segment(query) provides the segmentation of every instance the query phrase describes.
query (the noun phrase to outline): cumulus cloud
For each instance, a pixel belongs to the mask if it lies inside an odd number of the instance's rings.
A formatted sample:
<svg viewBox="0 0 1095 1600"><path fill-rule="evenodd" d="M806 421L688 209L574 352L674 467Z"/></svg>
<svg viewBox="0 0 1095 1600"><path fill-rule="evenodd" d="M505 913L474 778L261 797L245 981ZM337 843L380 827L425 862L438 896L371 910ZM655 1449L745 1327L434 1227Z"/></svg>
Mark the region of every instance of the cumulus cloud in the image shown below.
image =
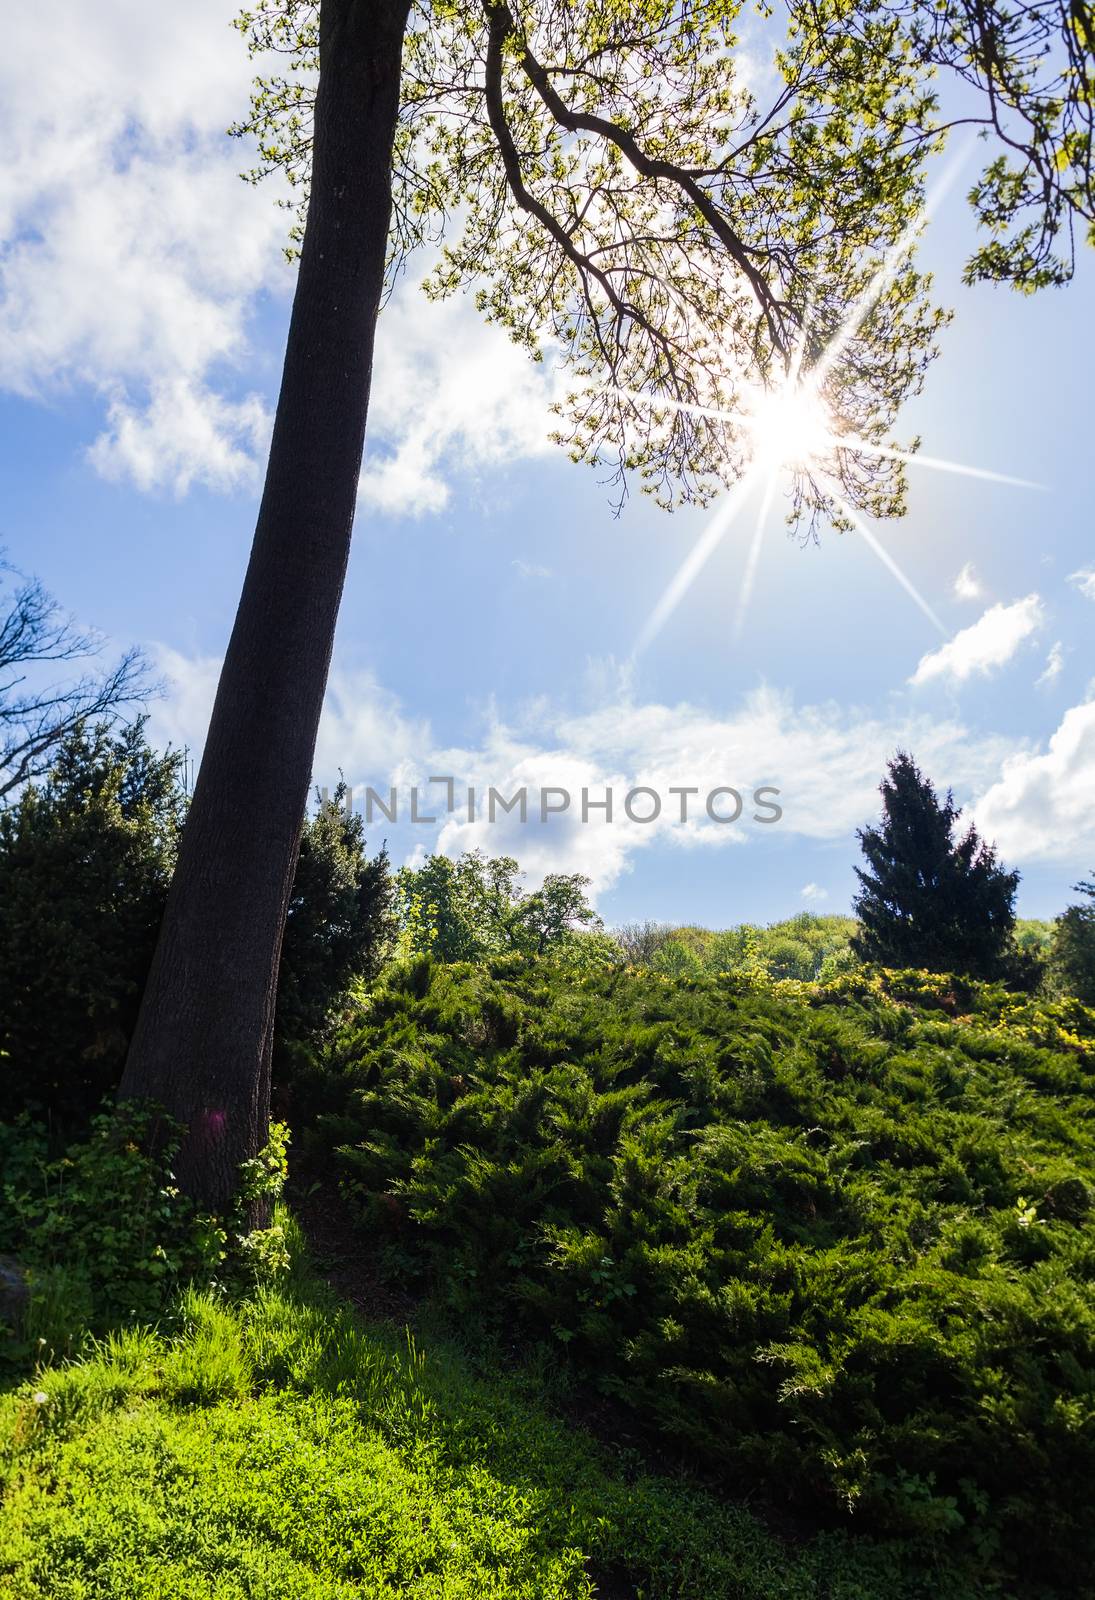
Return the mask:
<svg viewBox="0 0 1095 1600"><path fill-rule="evenodd" d="M966 563L959 572L954 580L953 591L955 597L961 600L974 600L980 598L983 593L983 588L972 563Z"/></svg>
<svg viewBox="0 0 1095 1600"><path fill-rule="evenodd" d="M961 682L975 675L987 675L1007 663L1025 640L1043 624L1045 615L1040 597L1034 593L1009 605L997 604L985 611L975 624L962 630L944 645L922 657L910 681L915 686L940 678Z"/></svg>
<svg viewBox="0 0 1095 1600"><path fill-rule="evenodd" d="M388 514L415 516L441 511L448 504L452 471L473 472L549 451L552 419L549 410L556 380L549 368L531 361L500 329L486 325L468 298L459 296L439 303L426 302L417 283L402 283L379 323L367 446L360 486L361 501Z"/></svg>
<svg viewBox="0 0 1095 1600"><path fill-rule="evenodd" d="M1095 698L1068 710L1044 751L1018 753L1004 760L1001 777L985 791L973 809L979 829L997 844L1006 858L1015 861L1041 859L1080 862L1088 860L1095 849Z"/></svg>
<svg viewBox="0 0 1095 1600"><path fill-rule="evenodd" d="M1079 590L1085 598L1095 601L1095 568L1084 568L1071 574L1068 581Z"/></svg>
<svg viewBox="0 0 1095 1600"><path fill-rule="evenodd" d="M247 108L253 64L230 25L237 7L226 0L191 0L187 6L151 6L136 0L41 0L41 5L15 7L7 24L0 80L0 389L43 400L79 388L100 398L104 426L88 452L93 467L110 478L179 494L198 483L223 491L254 486L268 439L270 418L254 390L271 388L274 377L250 344L251 321L266 297L289 293L294 278L281 253L288 220L275 203L277 180L252 188L239 180L253 153L223 130ZM532 362L497 328L488 327L465 296L431 305L415 281L404 281L384 311L378 333L369 432L361 481L362 503L391 515L424 516L445 510L455 473L474 473L546 452L558 375Z"/></svg>
<svg viewBox="0 0 1095 1600"><path fill-rule="evenodd" d="M435 743L429 719L407 715L398 697L384 687L370 671L347 672L335 669L329 680L317 743L315 763L316 779L334 781L341 769L349 781L358 776L370 781L404 785L418 779L418 763L427 760Z"/></svg>
<svg viewBox="0 0 1095 1600"><path fill-rule="evenodd" d="M221 658L216 656L190 656L175 648L161 644L153 644L150 651L158 675L164 686L164 695L151 703L148 730L150 739L157 745L199 752L203 746L221 668Z"/></svg>
<svg viewBox="0 0 1095 1600"><path fill-rule="evenodd" d="M846 837L878 808L877 784L895 747L912 748L928 770L943 771L959 791L975 792L991 783L1013 743L992 738L974 739L963 724L910 715L896 724L835 704L800 706L787 694L764 687L722 714L686 703L637 702L627 694L578 716L541 701L522 718L495 718L477 743L433 751L418 771L455 777L458 809L469 784L479 799L472 819L462 809L442 818L436 844L449 854L476 847L515 855L535 878L550 870L583 871L592 879L595 893L607 891L654 844L691 850L744 847L778 831L818 841ZM742 819L734 824L715 823L706 815L705 797L724 786L743 795ZM524 786L528 793L528 822L497 812L492 823L483 803L490 785L508 797ZM661 799L661 813L650 823L627 817L622 806L627 793L638 786L654 790ZM776 787L783 815L778 823L756 822L752 794L762 784ZM539 821L541 796L548 789L565 789L572 799L567 810ZM593 805L613 790L613 821ZM644 796L632 806L638 816L654 808ZM715 810L732 813L734 802L721 796ZM582 817L583 789L589 803L586 821Z"/></svg>
<svg viewBox="0 0 1095 1600"><path fill-rule="evenodd" d="M815 882L809 882L801 889L801 897L808 902L815 902L824 900L828 898L828 891L823 888Z"/></svg>
<svg viewBox="0 0 1095 1600"><path fill-rule="evenodd" d="M33 8L16 7L8 23L0 69L0 133L6 156L0 175L0 388L36 398L83 386L102 396L106 427L91 449L92 464L110 477L131 477L141 488L169 487L179 492L198 480L224 490L249 481L268 427L260 402L240 390L240 369L248 353L248 319L260 290L288 288L292 281L279 252L286 222L268 191L246 188L237 176L249 153L224 135L225 126L245 108L252 65L230 29L231 9L223 0L192 0L187 7L147 7L134 0L106 0L92 8L66 0L44 0Z"/></svg>
<svg viewBox="0 0 1095 1600"><path fill-rule="evenodd" d="M316 780L333 782L340 768L361 795L365 785L399 787L405 812L409 784L422 785L422 811L438 818L428 846L452 853L476 847L516 856L534 877L551 870L584 870L603 893L655 842L689 850L741 847L778 831L816 840L846 838L878 808L877 786L886 761L898 746L912 749L928 770L944 773L960 792L981 792L998 776L1003 757L1019 748L1014 741L973 736L964 724L908 714L895 723L835 704L800 706L788 694L760 689L721 714L694 705L635 701L626 690L591 713L575 714L544 700L507 719L495 711L476 741L442 745L426 722L414 719L373 679L356 680L351 710L327 704ZM715 824L705 812L707 794L724 787L736 788L744 798L740 822ZM752 793L761 784L778 788L783 817L776 824L756 822ZM507 799L525 789L528 820L497 807L492 822L486 803L491 786ZM660 814L649 823L636 818L655 808L648 797L635 799L632 818L623 810L626 794L638 787L653 789L661 799ZM455 810L446 812L444 788L426 782L439 774L454 778ZM561 797L547 794L548 820L539 820L544 793L561 788L571 796L567 810L553 811ZM613 790L613 820L596 805ZM730 815L735 802L723 795L715 809ZM477 792L473 814L467 815L467 788Z"/></svg>
<svg viewBox="0 0 1095 1600"><path fill-rule="evenodd" d="M383 687L371 672L335 670L330 675L317 742L315 769L317 780L331 785L343 770L348 778L359 776L398 783L417 781L418 763L426 762L435 743L428 719L406 715L398 698ZM212 655L190 656L170 646L154 643L149 650L166 693L152 703L149 731L153 741L200 753L205 739L223 659Z"/></svg>

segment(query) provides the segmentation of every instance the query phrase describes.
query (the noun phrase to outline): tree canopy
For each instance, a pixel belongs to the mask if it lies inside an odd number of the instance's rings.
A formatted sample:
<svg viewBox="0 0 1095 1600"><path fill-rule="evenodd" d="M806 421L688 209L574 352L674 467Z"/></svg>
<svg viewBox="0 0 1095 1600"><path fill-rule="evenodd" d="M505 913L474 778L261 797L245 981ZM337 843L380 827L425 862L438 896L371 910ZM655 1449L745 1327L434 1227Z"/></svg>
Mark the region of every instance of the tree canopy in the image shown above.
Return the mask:
<svg viewBox="0 0 1095 1600"><path fill-rule="evenodd" d="M118 1081L164 906L185 810L178 752L157 753L145 741L143 719L116 730L106 722L73 727L54 750L48 772L23 788L16 804L0 811L0 1115L14 1115L29 1104L44 1108L71 1131Z"/></svg>
<svg viewBox="0 0 1095 1600"><path fill-rule="evenodd" d="M305 820L289 906L280 962L276 1025L280 1040L308 1040L320 1035L331 1013L355 981L371 980L377 976L395 931L392 912L393 886L385 847L373 858L367 857L362 816L346 808L346 785L340 782L331 798L321 798L314 814Z"/></svg>
<svg viewBox="0 0 1095 1600"><path fill-rule="evenodd" d="M401 946L405 954L429 953L440 961L472 961L493 953L510 952L534 955L559 952L572 945L576 932L600 932L603 924L585 897L591 880L580 874L547 873L539 889L524 890L520 865L512 856L490 857L477 848L453 859L439 853L428 855L419 867L404 866L396 875L397 897L402 928Z"/></svg>
<svg viewBox="0 0 1095 1600"><path fill-rule="evenodd" d="M1095 206L1091 167L1095 32L1090 9L1074 0L893 0L788 0L780 7L733 0L415 0L405 34L389 274L418 246L444 243L425 287L438 297L474 284L480 309L535 355L561 355L575 378L559 430L576 458L611 467L622 495L633 471L662 502L706 498L747 470L757 396L801 372L817 390L837 441L817 460L799 463L793 513L840 515L840 498L882 515L902 509L903 464L884 454L900 403L918 388L943 316L904 246L923 215L927 161L954 128L985 135L983 163L969 196L981 231L966 277L1033 289L1071 276L1078 228L1090 235ZM264 0L237 23L265 68L273 51L285 64L257 79L251 112L235 131L257 136L261 156L252 178L280 168L307 199L320 39L319 6L311 0Z"/></svg>
<svg viewBox="0 0 1095 1600"><path fill-rule="evenodd" d="M187 807L179 751L159 752L147 743L143 717L126 726L79 724L62 738L44 775L24 786L15 804L0 809L0 1117L34 1105L71 1134L118 1084L171 881ZM355 981L375 978L389 947L392 887L385 850L367 857L361 816L347 813L341 788L304 823L282 953L276 1020L278 1046L314 1042Z"/></svg>
<svg viewBox="0 0 1095 1600"><path fill-rule="evenodd" d="M1064 992L1073 994L1086 1005L1095 1006L1095 881L1082 880L1073 886L1073 891L1085 898L1079 902L1071 905L1055 920L1052 951L1052 970Z"/></svg>

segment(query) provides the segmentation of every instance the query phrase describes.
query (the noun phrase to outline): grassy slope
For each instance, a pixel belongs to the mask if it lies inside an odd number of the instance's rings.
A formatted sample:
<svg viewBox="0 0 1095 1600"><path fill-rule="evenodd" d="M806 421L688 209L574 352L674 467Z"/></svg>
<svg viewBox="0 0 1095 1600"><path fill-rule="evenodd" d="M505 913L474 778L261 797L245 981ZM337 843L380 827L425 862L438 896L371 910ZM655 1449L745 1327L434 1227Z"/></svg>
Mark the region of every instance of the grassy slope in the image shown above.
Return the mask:
<svg viewBox="0 0 1095 1600"><path fill-rule="evenodd" d="M1095 1262L1094 1013L910 973L890 981L856 973L825 989L717 977L678 981L636 971L576 978L542 964L499 961L485 968L409 968L383 985L315 1088L344 1097L317 1125L327 1171L335 1163L370 1246L383 1237L399 1277L419 1269L466 1319L492 1306L568 1356L605 1393L699 1454L726 1481L795 1507L852 1513L856 1526L942 1541L984 1566L1073 1593L1095 1565L1084 1485L1095 1468Z"/></svg>
<svg viewBox="0 0 1095 1600"><path fill-rule="evenodd" d="M162 1335L132 1330L0 1397L0 1596L7 1600L355 1599L401 1595L436 1600L603 1596L603 1600L1013 1600L1088 1593L1081 1583L1044 1589L1042 1577L992 1583L981 1561L959 1567L937 1555L944 1542L821 1535L785 1543L751 1510L598 1444L551 1412L556 1385L470 1366L440 1343L423 1358L388 1329L367 1328L301 1275L280 1292L237 1307L194 1295ZM940 995L943 1011L901 1006L850 979L820 1011L795 989L775 994L635 978L550 982L455 972L391 991L371 1014L371 1088L402 1086L403 1141L428 1103L445 1119L480 1107L487 1131L510 1137L514 1124L487 1115L511 1073L523 1093L542 1072L562 1072L552 1118L531 1124L557 1133L571 1092L594 1116L591 1177L610 1152L603 1142L634 1093L616 1103L609 1079L628 1074L632 1023L641 1019L642 1079L676 1102L678 1074L688 1071L688 1149L701 1102L792 1141L787 1150L756 1144L757 1171L737 1158L729 1169L739 1209L764 1211L783 1234L780 1250L811 1257L836 1216L817 1201L853 1185L878 1227L913 1178L925 1232L918 1268L937 1274L961 1338L968 1304L987 1333L1017 1294L1030 1301L1032 1342L1014 1341L1017 1371L987 1372L980 1405L994 1409L1052 1355L1062 1329L1044 1319L1055 1297L1075 1284L1077 1348L1056 1383L1076 1391L1055 1425L1081 1444L1090 1226L1058 1215L1077 1166L1091 1166L1089 1044L1061 1024L1095 1020L980 996L981 1015L966 1015L969 996ZM844 1120L856 1146L869 1120L873 1154L820 1175L791 1161L797 1132ZM1040 1420L1004 1410L997 1419L1020 1458L1043 1443ZM1050 1447L1038 1464L1051 1488L1034 1496L1052 1521L1055 1482L1072 1476ZM730 1015L747 1024L712 1076L708 1041L724 1041ZM477 1095L450 1095L453 1071L478 1064ZM608 1047L601 983L619 984ZM904 1370L916 1350L902 1336L891 1349ZM875 1317L869 1335L884 1355L891 1335ZM598 1085L590 1102L578 1064L584 1057ZM411 1187L432 1192L428 1161ZM894 1245L887 1233L874 1242L883 1263ZM575 1123L567 1137L578 1154L585 1143ZM660 1151L656 1171L677 1183Z"/></svg>
<svg viewBox="0 0 1095 1600"><path fill-rule="evenodd" d="M208 1297L188 1295L172 1337L137 1329L113 1336L81 1362L49 1370L0 1400L0 1595L10 1600L263 1600L559 1600L591 1596L704 1600L965 1600L983 1592L942 1568L916 1571L902 1546L826 1535L791 1547L772 1535L745 1507L724 1504L680 1479L655 1476L555 1419L508 1378L485 1384L444 1349L425 1356L390 1330L365 1328L325 1293L307 1285L233 1308Z"/></svg>

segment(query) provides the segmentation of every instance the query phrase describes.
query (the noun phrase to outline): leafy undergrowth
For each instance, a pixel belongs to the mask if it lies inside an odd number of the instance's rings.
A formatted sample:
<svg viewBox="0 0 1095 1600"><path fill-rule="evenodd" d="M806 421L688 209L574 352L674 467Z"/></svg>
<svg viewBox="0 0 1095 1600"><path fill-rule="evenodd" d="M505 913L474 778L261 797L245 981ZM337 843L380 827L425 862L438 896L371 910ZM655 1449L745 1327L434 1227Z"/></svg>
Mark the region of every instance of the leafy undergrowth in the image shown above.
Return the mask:
<svg viewBox="0 0 1095 1600"><path fill-rule="evenodd" d="M0 1399L0 1596L21 1600L407 1600L838 1600L968 1600L997 1592L904 1545L825 1534L791 1547L743 1506L727 1505L685 1479L651 1474L636 1458L607 1450L556 1419L508 1378L484 1383L443 1346L426 1355L390 1329L369 1329L324 1291L301 1283L236 1305L196 1291L184 1296L171 1333L130 1328L101 1340L84 1360L46 1370Z"/></svg>
<svg viewBox="0 0 1095 1600"><path fill-rule="evenodd" d="M932 1542L1020 1593L1046 1581L1068 1595L1095 1591L1095 1531L1088 1510L1095 1465L1095 1238L1090 1217L1095 1185L1095 1012L921 974L852 974L822 986L716 977L677 981L631 969L583 977L512 958L481 967L411 965L391 973L329 1059L295 1087L300 1105L313 1098L312 1150L335 1169L370 1248L381 1237L392 1273L430 1285L466 1322L489 1309L555 1349L588 1382L688 1451L730 1489L863 1529Z"/></svg>

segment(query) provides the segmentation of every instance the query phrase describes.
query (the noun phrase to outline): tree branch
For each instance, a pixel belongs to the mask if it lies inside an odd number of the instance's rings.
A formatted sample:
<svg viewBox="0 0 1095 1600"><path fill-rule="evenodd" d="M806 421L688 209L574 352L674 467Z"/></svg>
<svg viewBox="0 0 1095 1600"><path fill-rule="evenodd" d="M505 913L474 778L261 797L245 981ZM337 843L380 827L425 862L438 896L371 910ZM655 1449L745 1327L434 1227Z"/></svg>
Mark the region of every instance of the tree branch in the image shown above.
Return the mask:
<svg viewBox="0 0 1095 1600"><path fill-rule="evenodd" d="M594 114L573 112L554 88L549 75L518 30L508 4L485 0L484 7L488 20L492 45L497 38L499 54L503 43L514 38L518 47L518 57L526 76L558 125L570 133L585 132L593 134L617 148L639 175L672 183L690 200L747 279L764 316L772 343L782 356L788 354L783 325L783 305L773 293L763 273L748 259L751 253L694 175L673 162L649 156L630 132L617 123Z"/></svg>

